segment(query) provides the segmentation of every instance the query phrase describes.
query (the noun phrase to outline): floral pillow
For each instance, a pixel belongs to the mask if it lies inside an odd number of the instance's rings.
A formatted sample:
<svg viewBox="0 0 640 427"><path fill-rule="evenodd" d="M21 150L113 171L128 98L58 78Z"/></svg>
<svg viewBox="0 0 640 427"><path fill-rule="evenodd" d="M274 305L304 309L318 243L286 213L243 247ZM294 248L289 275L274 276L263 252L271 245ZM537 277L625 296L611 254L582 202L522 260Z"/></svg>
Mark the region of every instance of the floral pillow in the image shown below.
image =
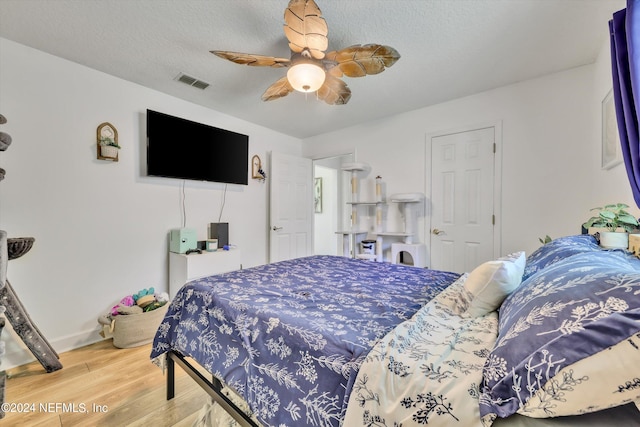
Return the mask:
<svg viewBox="0 0 640 427"><path fill-rule="evenodd" d="M561 237L554 240L542 246L532 253L530 255L527 260L522 280L525 280L536 272L543 269L547 266L573 255L580 253L597 251L601 250L594 236L586 234L582 235L576 235Z"/></svg>
<svg viewBox="0 0 640 427"><path fill-rule="evenodd" d="M577 254L548 266L525 281L504 301L499 312L499 335L495 346L485 363L481 388L480 411L484 424L489 424L497 417L506 417L514 413L540 418L587 413L640 400L640 260L620 252L600 250Z"/></svg>

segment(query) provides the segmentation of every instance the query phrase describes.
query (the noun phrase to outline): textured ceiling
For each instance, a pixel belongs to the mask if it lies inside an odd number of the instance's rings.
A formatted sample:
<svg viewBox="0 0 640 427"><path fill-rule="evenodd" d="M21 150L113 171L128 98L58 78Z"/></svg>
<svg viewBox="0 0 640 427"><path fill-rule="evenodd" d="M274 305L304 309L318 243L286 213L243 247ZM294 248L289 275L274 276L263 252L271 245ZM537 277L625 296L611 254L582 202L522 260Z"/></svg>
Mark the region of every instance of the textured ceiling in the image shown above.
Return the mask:
<svg viewBox="0 0 640 427"><path fill-rule="evenodd" d="M378 43L393 46L402 56L393 67L380 74L361 78L343 78L353 92L348 105L328 105L312 96L295 92L281 99L263 103L260 98L265 89L287 70L241 66L215 57L209 50L225 50L286 57L290 54L282 28L285 0L0 0L0 36L139 84L293 136L302 138L461 97L524 80L593 62L608 37L607 22L614 11L624 8L623 0L316 0L329 27L329 50L336 50L355 44ZM211 83L206 90L196 89L174 80L180 72Z"/></svg>

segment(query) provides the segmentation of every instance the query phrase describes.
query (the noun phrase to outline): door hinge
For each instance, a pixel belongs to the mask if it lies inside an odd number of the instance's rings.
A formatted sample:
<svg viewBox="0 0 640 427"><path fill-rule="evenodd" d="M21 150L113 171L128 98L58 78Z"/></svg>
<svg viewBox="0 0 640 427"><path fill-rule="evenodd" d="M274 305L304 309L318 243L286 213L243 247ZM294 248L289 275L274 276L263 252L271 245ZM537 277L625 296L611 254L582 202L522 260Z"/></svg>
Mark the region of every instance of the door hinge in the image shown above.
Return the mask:
<svg viewBox="0 0 640 427"><path fill-rule="evenodd" d="M492 225L495 225L495 215L496 214L492 215Z"/></svg>
<svg viewBox="0 0 640 427"><path fill-rule="evenodd" d="M493 153L495 154L497 150L497 147L495 141L493 144Z"/></svg>

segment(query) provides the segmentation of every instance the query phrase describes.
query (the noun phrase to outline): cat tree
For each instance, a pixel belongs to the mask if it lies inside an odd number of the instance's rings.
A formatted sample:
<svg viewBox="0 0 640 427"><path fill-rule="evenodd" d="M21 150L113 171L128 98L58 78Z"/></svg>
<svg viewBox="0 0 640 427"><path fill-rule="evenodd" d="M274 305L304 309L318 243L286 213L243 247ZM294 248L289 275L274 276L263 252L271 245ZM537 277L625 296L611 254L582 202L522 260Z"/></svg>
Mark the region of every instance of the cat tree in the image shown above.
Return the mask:
<svg viewBox="0 0 640 427"><path fill-rule="evenodd" d="M7 278L8 261L19 258L28 252L32 247L35 239L31 237L15 238L7 238L7 232L0 229L0 336L5 324L5 314L16 333L48 373L62 368L58 355L33 322L24 306L21 302ZM6 373L3 369L0 373L0 419L5 415L1 405L4 401L5 393ZM5 151L11 143L11 136L0 131L0 151ZM0 364L5 352L4 343L0 342ZM0 167L0 182L5 176L5 170ZM6 118L0 114L0 124L6 123Z"/></svg>
<svg viewBox="0 0 640 427"><path fill-rule="evenodd" d="M358 212L358 206L362 204L369 204L364 202L359 202L359 179L358 175L367 171L371 168L367 163L353 163L343 163L342 170L347 171L351 173L351 201L347 203L351 205L350 228L347 230L337 231L336 234L342 235L342 249L344 256L351 256L355 257L357 247L367 235L368 231L359 229Z"/></svg>
<svg viewBox="0 0 640 427"><path fill-rule="evenodd" d="M392 263L400 263L400 258L403 258L403 263L408 263L404 259L408 257L410 260L409 264L414 266L423 268L427 267L426 262L426 245L414 242L413 238L415 234L414 230L416 213L415 209L417 205L423 202L425 196L421 193L402 193L391 196L391 201L399 204L403 206L404 216L404 237L402 243L393 243L391 246L391 257Z"/></svg>

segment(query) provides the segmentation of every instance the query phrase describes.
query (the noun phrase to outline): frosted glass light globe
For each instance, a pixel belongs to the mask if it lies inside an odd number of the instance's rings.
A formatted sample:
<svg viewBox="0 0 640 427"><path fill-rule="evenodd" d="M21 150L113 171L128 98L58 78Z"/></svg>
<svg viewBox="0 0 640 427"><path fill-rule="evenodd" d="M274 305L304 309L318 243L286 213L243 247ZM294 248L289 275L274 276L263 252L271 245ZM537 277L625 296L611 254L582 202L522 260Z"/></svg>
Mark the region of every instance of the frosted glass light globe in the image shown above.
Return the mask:
<svg viewBox="0 0 640 427"><path fill-rule="evenodd" d="M299 63L290 68L287 73L287 78L292 87L296 90L302 92L315 92L323 85L326 76L324 70L320 67L314 64L308 63Z"/></svg>

